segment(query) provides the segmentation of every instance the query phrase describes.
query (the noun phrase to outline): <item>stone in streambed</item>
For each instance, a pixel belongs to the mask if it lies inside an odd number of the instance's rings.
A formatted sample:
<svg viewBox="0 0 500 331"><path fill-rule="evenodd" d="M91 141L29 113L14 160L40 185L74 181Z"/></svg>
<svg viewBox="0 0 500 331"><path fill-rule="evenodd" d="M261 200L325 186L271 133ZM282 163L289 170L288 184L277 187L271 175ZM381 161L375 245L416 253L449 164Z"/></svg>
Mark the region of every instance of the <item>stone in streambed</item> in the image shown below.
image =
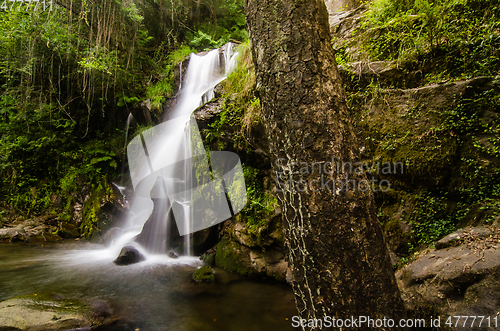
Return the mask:
<svg viewBox="0 0 500 331"><path fill-rule="evenodd" d="M214 282L215 280L215 276L211 267L209 266L203 266L196 271L194 272L192 277L194 281L199 282Z"/></svg>
<svg viewBox="0 0 500 331"><path fill-rule="evenodd" d="M177 259L179 256L174 252L170 251L167 255L169 257L173 259Z"/></svg>
<svg viewBox="0 0 500 331"><path fill-rule="evenodd" d="M144 260L145 260L145 258L143 254L138 251L135 247L131 246L125 246L121 251L119 255L113 262L118 265L128 265L140 262Z"/></svg>

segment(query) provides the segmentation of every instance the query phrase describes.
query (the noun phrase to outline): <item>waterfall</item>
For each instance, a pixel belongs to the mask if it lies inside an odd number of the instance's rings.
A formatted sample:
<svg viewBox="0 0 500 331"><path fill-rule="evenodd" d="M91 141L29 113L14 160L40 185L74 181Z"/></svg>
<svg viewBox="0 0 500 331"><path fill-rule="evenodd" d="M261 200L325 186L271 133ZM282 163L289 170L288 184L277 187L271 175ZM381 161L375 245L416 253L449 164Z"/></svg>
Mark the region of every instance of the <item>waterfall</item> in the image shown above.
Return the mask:
<svg viewBox="0 0 500 331"><path fill-rule="evenodd" d="M225 47L224 56L225 74L226 76L232 71L236 68L237 60L238 52L234 52L234 45L231 43L229 43L224 46Z"/></svg>
<svg viewBox="0 0 500 331"><path fill-rule="evenodd" d="M126 150L128 142L128 136L131 123L134 118L131 112L129 114L126 121L125 130L124 149L125 150ZM122 182L125 174L124 168L125 164L125 156L126 158L125 152L123 156L122 163L121 175L120 177ZM124 194L120 191L122 194L122 195Z"/></svg>
<svg viewBox="0 0 500 331"><path fill-rule="evenodd" d="M143 255L154 254L164 254L171 250L180 255L192 255L192 248L190 234L198 229L193 226L193 217L203 215L203 208L193 209L192 203L194 188L208 180L199 174L210 174L206 154L196 122L192 114L195 109L214 98L214 89L234 67L235 57L232 44L229 43L222 48L213 50L202 56L191 53L184 79L180 84L181 88L178 103L163 123L141 133L130 141L127 148L131 180L134 188L134 195L131 201L129 211L120 236L112 243L112 247L117 254L124 245L134 245Z"/></svg>
<svg viewBox="0 0 500 331"><path fill-rule="evenodd" d="M182 62L180 62L179 67L179 84L178 91L180 92L182 89Z"/></svg>

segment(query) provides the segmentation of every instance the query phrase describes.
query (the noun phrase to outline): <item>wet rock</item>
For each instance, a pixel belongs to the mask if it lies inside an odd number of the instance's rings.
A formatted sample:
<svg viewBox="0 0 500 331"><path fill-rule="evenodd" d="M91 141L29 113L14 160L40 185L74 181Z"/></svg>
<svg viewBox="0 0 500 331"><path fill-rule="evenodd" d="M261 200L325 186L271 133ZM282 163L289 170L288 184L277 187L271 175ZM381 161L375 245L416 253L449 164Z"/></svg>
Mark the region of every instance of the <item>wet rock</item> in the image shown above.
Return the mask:
<svg viewBox="0 0 500 331"><path fill-rule="evenodd" d="M194 281L199 282L214 282L215 280L215 276L211 267L209 266L203 266L196 271L194 272L192 277Z"/></svg>
<svg viewBox="0 0 500 331"><path fill-rule="evenodd" d="M218 226L216 225L209 228L196 232L191 235L191 242L193 247L193 251L194 255L199 255L201 254L210 248L216 245L218 241Z"/></svg>
<svg viewBox="0 0 500 331"><path fill-rule="evenodd" d="M119 255L113 262L118 265L128 265L140 262L144 260L145 260L145 258L143 254L138 251L136 247L130 246L125 246L121 251Z"/></svg>
<svg viewBox="0 0 500 331"><path fill-rule="evenodd" d="M216 265L228 271L251 277L268 277L283 281L286 279L288 264L285 260L283 252L276 247L268 247L264 249L260 248L250 248L230 239L223 238L217 246L217 250L215 258Z"/></svg>
<svg viewBox="0 0 500 331"><path fill-rule="evenodd" d="M368 8L368 6L364 5L359 6L359 1L353 0L354 1L349 1L327 0L326 3L329 14L330 31L334 40L334 47L339 47L344 42L349 42L352 38L353 32L358 28L364 13ZM359 47L357 44L346 49L347 54L354 59L359 58Z"/></svg>
<svg viewBox="0 0 500 331"><path fill-rule="evenodd" d="M174 252L170 251L167 255L169 255L167 256L173 259L177 259L179 256Z"/></svg>
<svg viewBox="0 0 500 331"><path fill-rule="evenodd" d="M20 220L15 223L11 223L9 227L0 229L0 241L7 241L12 242L21 241L34 243L43 242L49 242L61 240L61 237L54 233L59 232L60 228L57 224L59 223L57 217L52 215L43 215L35 218L24 220Z"/></svg>
<svg viewBox="0 0 500 331"><path fill-rule="evenodd" d="M345 10L348 9L356 8L358 6L363 2L359 0L325 0L325 4L329 12L329 13L336 12L340 12Z"/></svg>
<svg viewBox="0 0 500 331"><path fill-rule="evenodd" d="M0 302L0 330L25 330L36 331L65 330L92 326L91 314L83 303L77 301L71 300L45 298L39 298L36 294L29 296L19 297Z"/></svg>
<svg viewBox="0 0 500 331"><path fill-rule="evenodd" d="M172 206L172 202L164 196L163 183L163 179L161 176L156 178L154 185L149 194L153 202L153 209L148 219L144 224L140 234L135 237L135 241L150 252L158 254L167 254L167 248L175 251L182 251L184 240L180 235L174 217ZM165 242L169 243L166 248Z"/></svg>
<svg viewBox="0 0 500 331"><path fill-rule="evenodd" d="M213 101L212 101L195 110L194 113L195 118L198 120L199 125L201 125L200 130L208 128L208 124L211 124L215 119L215 115L219 114L223 109L222 104L223 106L223 99L218 99Z"/></svg>
<svg viewBox="0 0 500 331"><path fill-rule="evenodd" d="M413 71L405 70L394 61L375 61L371 62L361 61L353 62L342 66L341 71L342 76L354 75L358 78L356 81L359 86L364 87L375 81L379 83L381 87L390 87L413 88L418 87L422 82L422 73L419 71Z"/></svg>
<svg viewBox="0 0 500 331"><path fill-rule="evenodd" d="M58 230L58 235L65 239L76 238L80 237L80 234L79 229L76 225L69 223L65 222L61 222L59 232Z"/></svg>
<svg viewBox="0 0 500 331"><path fill-rule="evenodd" d="M239 222L234 225L234 234L235 238L239 243L248 247L267 246L271 245L274 241L271 236L260 236L258 237L252 234L247 228L245 223Z"/></svg>
<svg viewBox="0 0 500 331"><path fill-rule="evenodd" d="M123 218L124 212L125 214L125 209L122 205L120 199L115 195L107 198L108 200L100 202L100 207L96 213L97 223L97 230L92 233L91 242L102 243L105 235L109 230L117 226Z"/></svg>
<svg viewBox="0 0 500 331"><path fill-rule="evenodd" d="M112 315L113 311L108 303L108 302L101 300L89 300L89 304L92 310L92 313L96 316L100 318L104 318L108 317Z"/></svg>
<svg viewBox="0 0 500 331"><path fill-rule="evenodd" d="M75 203L73 206L73 220L74 220L76 224L81 224L81 223L83 219L83 206L81 203L77 202L75 202Z"/></svg>
<svg viewBox="0 0 500 331"><path fill-rule="evenodd" d="M18 238L20 235L17 229L13 228L2 228L4 229L0 229L0 240L5 241L12 241L14 237L15 238Z"/></svg>
<svg viewBox="0 0 500 331"><path fill-rule="evenodd" d="M112 227L101 236L101 238L100 242L104 243L105 244L110 244L114 239L119 237L122 233L123 235L123 229L122 229L119 227Z"/></svg>
<svg viewBox="0 0 500 331"><path fill-rule="evenodd" d="M427 280L437 277L441 280L458 283L476 278L488 274L500 271L500 244L478 251L465 245L449 248L444 250L432 251L420 257L415 261L402 270L400 276L410 284L420 284Z"/></svg>

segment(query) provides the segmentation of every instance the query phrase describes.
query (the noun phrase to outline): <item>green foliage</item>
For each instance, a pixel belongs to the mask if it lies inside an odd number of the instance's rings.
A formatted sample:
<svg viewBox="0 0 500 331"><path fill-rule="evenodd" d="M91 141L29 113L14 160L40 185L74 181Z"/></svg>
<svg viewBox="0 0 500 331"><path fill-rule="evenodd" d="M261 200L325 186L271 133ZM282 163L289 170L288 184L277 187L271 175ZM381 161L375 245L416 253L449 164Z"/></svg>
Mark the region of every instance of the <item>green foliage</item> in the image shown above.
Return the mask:
<svg viewBox="0 0 500 331"><path fill-rule="evenodd" d="M357 33L357 39L369 57L378 60L416 61L428 63L430 70L438 69L441 79L449 78L459 78L483 75L495 75L500 68L500 54L498 50L500 46L500 7L496 1L488 0L441 0L437 1L421 0L374 0L366 16L364 26Z"/></svg>
<svg viewBox="0 0 500 331"><path fill-rule="evenodd" d="M165 97L169 97L173 94L173 90L172 83L170 77L165 77L157 83L149 87L146 92L146 97L150 100L151 104L151 109L160 110L162 105L165 100Z"/></svg>
<svg viewBox="0 0 500 331"><path fill-rule="evenodd" d="M20 211L30 214L39 213L51 205L51 196L59 196L66 205L63 217L67 217L72 200L70 194L84 185L96 185L106 176L117 175L118 164L123 158L123 139L121 129L131 108L148 98L153 109L160 110L165 98L174 95L174 74L180 63L194 50L185 45L193 44L201 48L218 46L231 38L239 40L246 38L243 0L213 0L206 2L178 1L150 3L99 0L91 4L85 0L71 4L71 9L58 6L53 12L15 11L0 11L0 199Z"/></svg>
<svg viewBox="0 0 500 331"><path fill-rule="evenodd" d="M491 89L483 91L478 91L469 85L463 95L456 96L456 106L444 112L445 117L441 129L448 131L452 134L460 136L483 134L490 134L494 137L500 133L500 121L497 117L492 120L490 116L485 116L486 111L493 113L500 108L500 99L496 89ZM493 147L490 152L495 155L496 151ZM494 147L496 140L492 139Z"/></svg>
<svg viewBox="0 0 500 331"><path fill-rule="evenodd" d="M188 32L186 38L189 42L190 46L200 51L206 50L219 47L225 44L231 40L243 41L248 39L248 34L245 28L245 23L244 4L242 0L213 0L208 2L211 20L203 21L192 30Z"/></svg>
<svg viewBox="0 0 500 331"><path fill-rule="evenodd" d="M429 244L445 236L453 231L455 223L453 217L449 212L447 201L444 197L436 197L424 190L415 196L414 200L415 206L408 218L412 227L415 236L420 244Z"/></svg>
<svg viewBox="0 0 500 331"><path fill-rule="evenodd" d="M92 49L88 55L83 57L78 63L85 71L89 71L94 70L108 75L112 75L113 73L112 71L117 61L116 51L109 52L105 47L100 49Z"/></svg>
<svg viewBox="0 0 500 331"><path fill-rule="evenodd" d="M177 66L178 65L188 58L189 55L195 51L188 46L182 46L177 49L176 50L169 54L168 59L169 60L171 65L173 66Z"/></svg>
<svg viewBox="0 0 500 331"><path fill-rule="evenodd" d="M255 85L255 73L254 73L249 40L237 47L238 56L236 68L230 73L225 81L223 99L223 108L219 115L219 118L209 125L209 129L205 131L207 140L210 143L217 141L223 144L220 139L229 133L233 134L233 140L238 148L245 150L249 150L249 137L251 137L251 130L262 124L261 117L261 111L260 100L254 95ZM222 148L225 146L218 146Z"/></svg>
<svg viewBox="0 0 500 331"><path fill-rule="evenodd" d="M500 108L499 87L498 82L489 78L479 78L467 84L466 88L454 96L444 93L441 97L449 98L451 102L438 105L432 104L435 96L425 93L419 94L427 89L409 90L406 98L400 99L399 91L384 90L373 84L355 95L351 95L351 102L361 99L368 105L356 123L364 133L367 162L393 160L406 162L404 176L385 178L390 180L392 189L402 192L412 192L411 204L401 203L390 214L402 213L404 221L409 221L413 229L413 244L427 245L440 238L460 226L492 223L500 213L500 169L499 165L500 135L500 121L498 114ZM388 194L379 193L378 200L387 203L394 197ZM399 100L407 100L404 105Z"/></svg>
<svg viewBox="0 0 500 331"><path fill-rule="evenodd" d="M172 97L174 94L174 76L175 70L193 51L189 46L183 46L168 55L164 69L159 71L155 78L156 78L157 82L146 89L146 98L150 100L151 109L153 110L160 111L163 103L166 97Z"/></svg>
<svg viewBox="0 0 500 331"><path fill-rule="evenodd" d="M190 46L196 48L196 49L207 50L220 47L220 46L224 44L224 40L220 39L218 40L214 40L212 36L203 32L199 30L191 37Z"/></svg>
<svg viewBox="0 0 500 331"><path fill-rule="evenodd" d="M258 233L261 228L267 226L268 220L274 213L277 206L277 199L272 195L264 190L262 178L259 174L259 170L251 167L247 165L243 165L243 169L247 191L247 198L248 202L246 206L241 212L247 223L247 227L251 233Z"/></svg>

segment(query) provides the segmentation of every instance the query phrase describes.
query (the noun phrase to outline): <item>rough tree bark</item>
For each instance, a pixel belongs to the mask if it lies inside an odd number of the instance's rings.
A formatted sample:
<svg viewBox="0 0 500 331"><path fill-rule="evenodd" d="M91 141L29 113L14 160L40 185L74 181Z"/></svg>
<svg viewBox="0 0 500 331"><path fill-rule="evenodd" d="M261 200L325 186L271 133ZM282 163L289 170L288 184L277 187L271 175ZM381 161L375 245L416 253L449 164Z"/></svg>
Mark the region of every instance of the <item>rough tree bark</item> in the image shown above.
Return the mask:
<svg viewBox="0 0 500 331"><path fill-rule="evenodd" d="M405 314L403 305L380 227L375 212L373 193L365 188L366 175L359 171L350 171L348 161L353 166L358 159L359 149L332 47L326 7L322 0L246 0L246 12L257 79L257 89L262 105L262 113L273 156L275 173L281 173L278 187L283 191L278 193L283 215L289 262L292 268L292 283L299 315L305 319L316 319L328 316L347 318L359 316L398 318ZM340 189L339 181L351 180L349 189ZM352 190L352 182L362 186ZM305 162L309 163L309 171L305 171ZM345 163L345 171L338 170ZM329 163L333 157L333 170ZM301 180L305 181L298 185L293 184ZM333 188L333 179L338 181ZM305 183L310 186L305 190Z"/></svg>

